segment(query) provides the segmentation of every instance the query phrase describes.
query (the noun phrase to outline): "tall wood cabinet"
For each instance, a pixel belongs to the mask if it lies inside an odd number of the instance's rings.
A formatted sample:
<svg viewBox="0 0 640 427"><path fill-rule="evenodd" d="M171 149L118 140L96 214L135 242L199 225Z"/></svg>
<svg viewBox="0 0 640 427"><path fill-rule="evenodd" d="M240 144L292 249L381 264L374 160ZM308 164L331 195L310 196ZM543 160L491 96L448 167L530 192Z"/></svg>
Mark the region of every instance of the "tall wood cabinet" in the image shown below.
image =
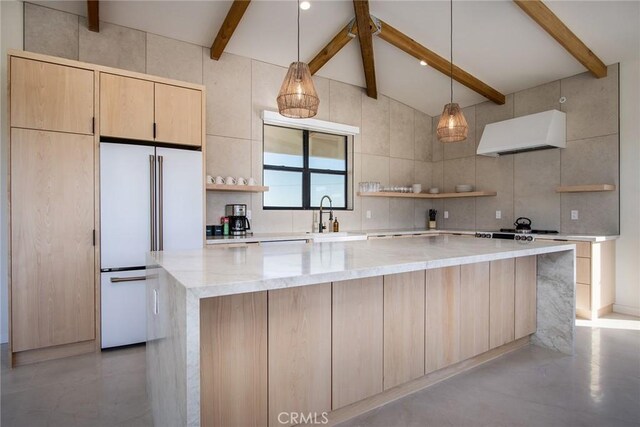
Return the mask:
<svg viewBox="0 0 640 427"><path fill-rule="evenodd" d="M99 212L99 144L101 136L187 145L200 150L203 138L204 90L202 86L27 52L11 51L9 55L10 93L10 288L10 351L12 365L29 363L93 351L100 349ZM159 120L162 133L154 139L154 123Z"/></svg>

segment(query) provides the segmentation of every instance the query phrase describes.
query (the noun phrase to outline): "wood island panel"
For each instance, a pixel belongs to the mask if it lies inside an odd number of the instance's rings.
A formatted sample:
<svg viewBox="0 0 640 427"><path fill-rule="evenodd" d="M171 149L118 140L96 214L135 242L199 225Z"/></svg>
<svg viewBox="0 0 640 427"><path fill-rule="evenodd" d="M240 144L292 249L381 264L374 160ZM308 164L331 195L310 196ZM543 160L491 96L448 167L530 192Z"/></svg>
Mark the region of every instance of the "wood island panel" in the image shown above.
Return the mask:
<svg viewBox="0 0 640 427"><path fill-rule="evenodd" d="M426 271L426 328L425 351L426 356L425 367L425 372L428 373L456 363L460 360L460 266L453 266L444 268L430 269Z"/></svg>
<svg viewBox="0 0 640 427"><path fill-rule="evenodd" d="M267 426L267 291L203 299L200 306L201 344L201 361L200 365L201 385L201 398L200 405L202 426L241 426L254 427Z"/></svg>
<svg viewBox="0 0 640 427"><path fill-rule="evenodd" d="M425 344L425 271L411 272L384 276L384 390L388 389L424 375L425 369Z"/></svg>
<svg viewBox="0 0 640 427"><path fill-rule="evenodd" d="M31 60L22 58L11 57L11 126L16 127L85 134L93 134L94 100L94 72L90 70Z"/></svg>
<svg viewBox="0 0 640 427"><path fill-rule="evenodd" d="M490 270L490 349L503 345L514 340L515 280L515 262L513 258L508 259L491 261Z"/></svg>
<svg viewBox="0 0 640 427"><path fill-rule="evenodd" d="M95 339L95 289L93 232L94 228L94 151L93 136L13 128L11 132L11 253L11 352L18 352L86 341ZM22 360L38 360L33 356Z"/></svg>
<svg viewBox="0 0 640 427"><path fill-rule="evenodd" d="M489 297L490 275L490 262L461 265L460 318L460 359L464 360L485 352L489 350Z"/></svg>
<svg viewBox="0 0 640 427"><path fill-rule="evenodd" d="M332 409L340 408L383 391L383 276L334 282L332 301L333 305L332 320Z"/></svg>
<svg viewBox="0 0 640 427"><path fill-rule="evenodd" d="M293 424L280 422L278 416L281 412L309 414L327 412L331 411L331 283L268 291L268 355L269 425L273 427Z"/></svg>
<svg viewBox="0 0 640 427"><path fill-rule="evenodd" d="M536 332L537 282L537 258L536 255L516 258L515 265L515 306L514 311L515 317L514 338L518 339Z"/></svg>

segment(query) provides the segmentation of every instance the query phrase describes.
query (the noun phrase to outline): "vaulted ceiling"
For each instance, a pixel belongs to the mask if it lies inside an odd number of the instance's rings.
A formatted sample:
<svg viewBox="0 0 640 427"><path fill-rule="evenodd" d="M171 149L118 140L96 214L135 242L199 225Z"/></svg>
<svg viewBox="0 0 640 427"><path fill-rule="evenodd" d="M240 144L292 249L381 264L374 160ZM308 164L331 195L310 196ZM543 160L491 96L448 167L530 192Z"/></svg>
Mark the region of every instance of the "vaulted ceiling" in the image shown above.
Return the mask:
<svg viewBox="0 0 640 427"><path fill-rule="evenodd" d="M506 94L583 72L585 68L528 16L511 0L490 0L470 1L454 0L454 63L497 90ZM209 47L216 35L231 5L230 1L102 1L99 6L101 20ZM640 58L640 1L545 1L546 5L606 64ZM295 1L253 0L224 51L287 67L296 57L296 21L297 7ZM449 78L430 67L420 66L417 60L375 36L373 42L378 91L433 116L438 115L449 97ZM449 3L445 1L397 1L370 1L370 13L386 22L445 58L449 58ZM311 9L301 12L301 59L309 62L354 15L353 1L311 0ZM359 44L356 38L318 71L317 75L365 87L363 68ZM86 1L44 1L47 6L86 16ZM464 106L483 101L483 97L461 85L455 84L456 101Z"/></svg>

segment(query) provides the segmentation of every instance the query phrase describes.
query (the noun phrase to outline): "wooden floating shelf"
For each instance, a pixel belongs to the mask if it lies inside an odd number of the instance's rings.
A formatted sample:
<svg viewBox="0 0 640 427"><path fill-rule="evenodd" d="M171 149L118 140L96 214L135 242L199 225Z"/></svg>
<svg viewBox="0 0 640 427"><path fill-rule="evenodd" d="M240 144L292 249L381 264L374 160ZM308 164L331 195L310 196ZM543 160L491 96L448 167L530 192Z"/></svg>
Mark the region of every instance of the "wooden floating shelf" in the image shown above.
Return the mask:
<svg viewBox="0 0 640 427"><path fill-rule="evenodd" d="M380 197L403 198L430 199L462 198L477 197L485 197L496 196L497 192L485 191L476 191L472 192L448 193L429 194L431 193L408 193L386 192L363 192L365 193L358 192L357 195L364 197Z"/></svg>
<svg viewBox="0 0 640 427"><path fill-rule="evenodd" d="M208 191L213 191L236 192L250 192L254 193L270 191L268 186L260 186L238 185L216 184L207 184L206 189Z"/></svg>
<svg viewBox="0 0 640 427"><path fill-rule="evenodd" d="M561 193L566 193L589 192L597 192L614 191L616 188L616 186L611 184L595 184L591 185L581 185L563 186L559 186L556 188L556 192Z"/></svg>

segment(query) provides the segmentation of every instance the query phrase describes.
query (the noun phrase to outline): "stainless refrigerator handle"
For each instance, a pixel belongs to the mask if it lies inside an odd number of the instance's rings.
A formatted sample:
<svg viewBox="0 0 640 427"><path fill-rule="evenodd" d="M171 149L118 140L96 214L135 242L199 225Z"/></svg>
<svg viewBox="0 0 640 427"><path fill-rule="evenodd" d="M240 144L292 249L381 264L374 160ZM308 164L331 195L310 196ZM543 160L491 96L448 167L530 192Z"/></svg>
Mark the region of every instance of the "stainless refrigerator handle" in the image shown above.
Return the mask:
<svg viewBox="0 0 640 427"><path fill-rule="evenodd" d="M150 232L150 251L155 251L155 233L156 229L155 224L155 155L149 155L150 167Z"/></svg>
<svg viewBox="0 0 640 427"><path fill-rule="evenodd" d="M159 211L158 216L158 227L159 241L158 250L163 251L163 156L158 156L159 171L158 175L159 179L158 190L158 207Z"/></svg>
<svg viewBox="0 0 640 427"><path fill-rule="evenodd" d="M132 277L111 277L110 280L111 283L132 282L130 281L141 281L146 280L146 276L134 276Z"/></svg>

